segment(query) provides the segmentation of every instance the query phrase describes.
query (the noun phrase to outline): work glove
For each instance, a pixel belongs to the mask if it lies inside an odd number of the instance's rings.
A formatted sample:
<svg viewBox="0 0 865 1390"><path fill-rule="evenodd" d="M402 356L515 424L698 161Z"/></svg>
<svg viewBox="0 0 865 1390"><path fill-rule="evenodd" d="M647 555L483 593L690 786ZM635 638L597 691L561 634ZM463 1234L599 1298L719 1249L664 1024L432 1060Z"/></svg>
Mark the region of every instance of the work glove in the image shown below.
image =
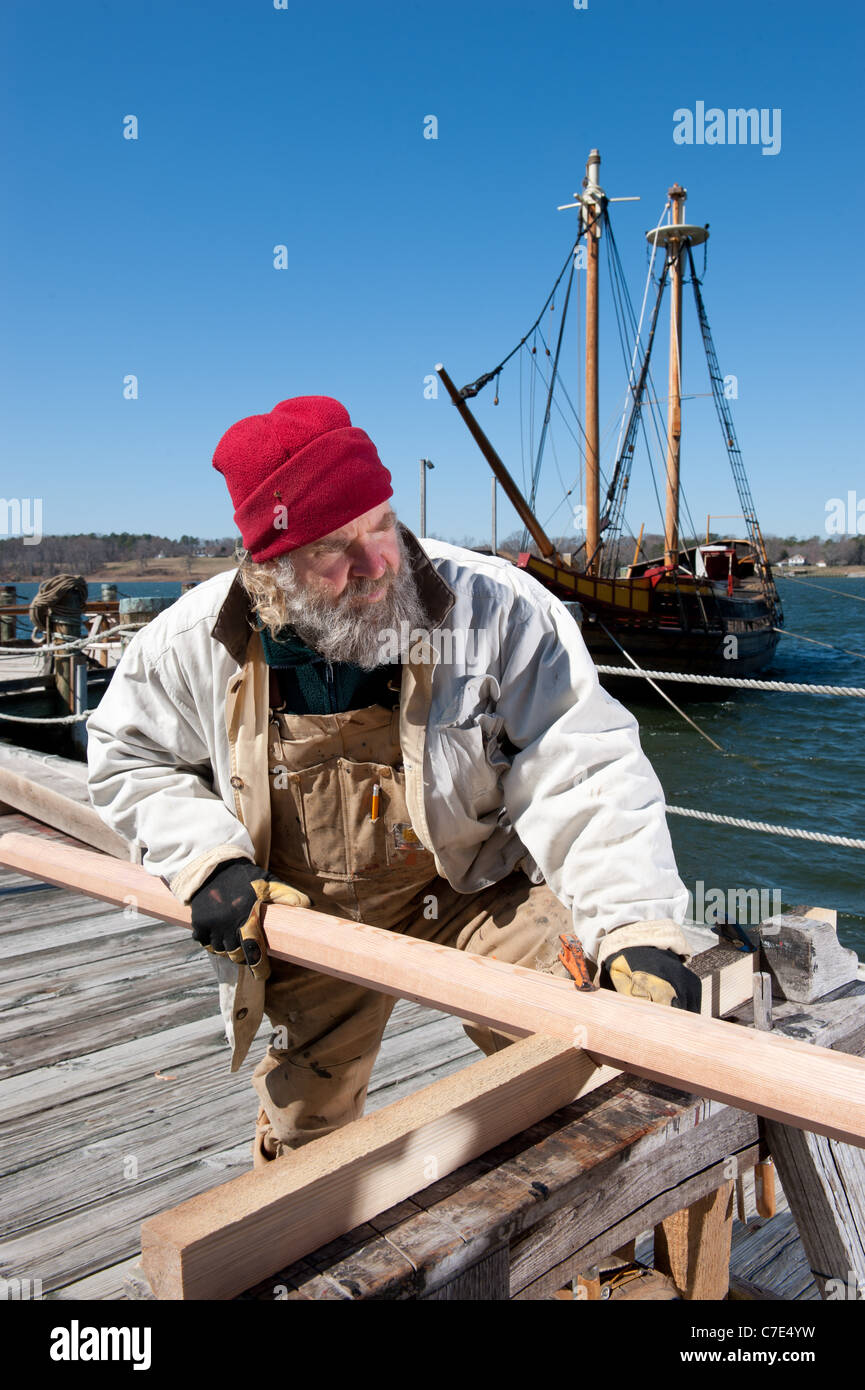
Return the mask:
<svg viewBox="0 0 865 1390"><path fill-rule="evenodd" d="M613 988L621 993L697 1013L700 1012L702 989L700 979L684 965L680 957L673 951L650 946L635 946L611 953L602 964L600 982L602 987Z"/></svg>
<svg viewBox="0 0 865 1390"><path fill-rule="evenodd" d="M236 858L222 863L191 898L192 936L209 951L237 963L246 962L256 979L267 980L270 970L261 918L261 905L267 902L299 907L310 907L310 898L248 860Z"/></svg>

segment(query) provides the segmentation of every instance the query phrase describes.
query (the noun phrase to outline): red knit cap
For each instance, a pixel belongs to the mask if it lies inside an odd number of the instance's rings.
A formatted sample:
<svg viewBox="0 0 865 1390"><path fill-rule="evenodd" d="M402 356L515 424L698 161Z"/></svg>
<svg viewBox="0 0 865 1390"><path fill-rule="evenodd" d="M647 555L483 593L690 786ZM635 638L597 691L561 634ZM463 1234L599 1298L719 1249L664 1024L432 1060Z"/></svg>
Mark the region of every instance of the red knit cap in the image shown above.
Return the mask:
<svg viewBox="0 0 865 1390"><path fill-rule="evenodd" d="M324 396L305 396L282 401L268 413L244 418L229 428L217 445L212 464L226 479L244 545L256 562L264 561L318 539L386 501L393 493L390 473L381 462L373 442L363 430L352 426L348 412L337 400Z"/></svg>

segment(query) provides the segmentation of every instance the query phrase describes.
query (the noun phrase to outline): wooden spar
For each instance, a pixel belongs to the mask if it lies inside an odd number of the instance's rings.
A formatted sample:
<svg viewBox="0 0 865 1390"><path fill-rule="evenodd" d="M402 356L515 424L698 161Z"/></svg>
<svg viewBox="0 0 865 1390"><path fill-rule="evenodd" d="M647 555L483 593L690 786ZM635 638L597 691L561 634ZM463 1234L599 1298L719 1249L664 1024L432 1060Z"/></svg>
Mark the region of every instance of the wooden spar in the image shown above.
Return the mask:
<svg viewBox="0 0 865 1390"><path fill-rule="evenodd" d="M562 559L526 502L502 460L470 411L442 364L437 364L435 369L453 402L506 494L537 545L543 557L558 565L563 565Z"/></svg>
<svg viewBox="0 0 865 1390"><path fill-rule="evenodd" d="M567 1041L589 1053L593 1061L700 1094L779 1121L865 1147L865 1059L829 1051L771 1033L766 1034L602 990L581 995L569 981L510 964L310 910L272 905L265 910L264 930L271 956L443 1010L512 1035L546 1034ZM11 833L0 837L0 864L110 902L133 904L144 914L189 926L191 914L159 879L137 866L65 845L34 843L33 837Z"/></svg>
<svg viewBox="0 0 865 1390"><path fill-rule="evenodd" d="M681 433L681 388L682 316L682 255L685 243L682 238L670 237L668 253L670 259L671 293L668 418L667 425L667 475L665 531L665 566L674 570L678 568L679 556L679 488ZM671 218L674 226L684 223L683 206L688 192L675 183L668 191L672 206Z"/></svg>
<svg viewBox="0 0 865 1390"><path fill-rule="evenodd" d="M641 546L645 523L641 523L640 532L636 544L632 564L632 568L637 564Z"/></svg>
<svg viewBox="0 0 865 1390"><path fill-rule="evenodd" d="M588 573L597 574L600 543L599 459L600 453L598 339L599 314L598 307L598 283L599 245L604 195L598 184L598 177L601 160L598 150L591 150L586 168L585 191L580 199L582 224L585 234L587 265L586 297L585 427L586 556Z"/></svg>

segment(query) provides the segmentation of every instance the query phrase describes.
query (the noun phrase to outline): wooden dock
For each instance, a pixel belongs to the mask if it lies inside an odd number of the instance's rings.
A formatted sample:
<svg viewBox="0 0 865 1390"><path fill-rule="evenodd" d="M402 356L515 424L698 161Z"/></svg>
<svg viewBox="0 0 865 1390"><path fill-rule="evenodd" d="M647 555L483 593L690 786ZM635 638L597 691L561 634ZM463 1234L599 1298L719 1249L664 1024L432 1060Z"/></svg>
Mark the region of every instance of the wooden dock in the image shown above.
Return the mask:
<svg viewBox="0 0 865 1390"><path fill-rule="evenodd" d="M141 917L3 869L0 873L0 923L5 966L0 991L0 1156L4 1191L0 1277L40 1280L44 1297L55 1299L122 1299L128 1270L137 1263L140 1221L251 1168L250 1145L258 1104L249 1079L268 1042L265 1023L241 1072L231 1076L212 967L185 929ZM469 1064L479 1056L455 1018L400 1000L390 1020L370 1088L367 1110L375 1110ZM732 1286L777 1299L817 1299L819 1295L782 1193L773 1219L733 1225ZM0 833L13 830L74 844L66 835L9 810L0 814Z"/></svg>

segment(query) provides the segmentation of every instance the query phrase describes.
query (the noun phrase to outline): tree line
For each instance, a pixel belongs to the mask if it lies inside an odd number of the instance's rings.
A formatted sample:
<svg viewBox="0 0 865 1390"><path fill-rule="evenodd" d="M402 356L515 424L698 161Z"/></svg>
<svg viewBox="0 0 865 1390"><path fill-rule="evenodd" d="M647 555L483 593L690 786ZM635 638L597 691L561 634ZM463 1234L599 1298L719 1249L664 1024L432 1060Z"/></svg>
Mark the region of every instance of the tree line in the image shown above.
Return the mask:
<svg viewBox="0 0 865 1390"><path fill-rule="evenodd" d="M204 539L187 535L176 539L145 533L112 533L107 534L85 533L66 535L45 535L35 544L27 544L21 536L0 540L0 578L7 582L43 579L59 573L70 572L86 576L110 563L129 561L142 563L159 558L193 557L203 555L231 557L234 552L235 538Z"/></svg>
<svg viewBox="0 0 865 1390"><path fill-rule="evenodd" d="M207 539L185 535L177 539L144 533L43 535L37 544L26 544L22 537L0 539L0 582L40 580L65 571L86 576L114 562L143 562L165 558L210 556L229 559L233 556L238 537ZM794 555L802 555L807 563L843 566L865 565L865 536L851 535L836 537L765 537L768 558L773 565ZM562 554L570 554L578 568L585 559L582 537L562 535L549 538ZM664 536L653 533L643 535L638 559L652 559L663 556ZM633 560L638 543L634 536L622 536L618 548L618 563L624 566ZM515 556L523 548L521 531L516 531L498 541L499 550ZM490 548L482 539L435 536L468 548ZM694 538L681 537L682 548L694 544ZM723 539L720 535L710 533L710 541ZM537 554L537 548L530 542L528 549Z"/></svg>

